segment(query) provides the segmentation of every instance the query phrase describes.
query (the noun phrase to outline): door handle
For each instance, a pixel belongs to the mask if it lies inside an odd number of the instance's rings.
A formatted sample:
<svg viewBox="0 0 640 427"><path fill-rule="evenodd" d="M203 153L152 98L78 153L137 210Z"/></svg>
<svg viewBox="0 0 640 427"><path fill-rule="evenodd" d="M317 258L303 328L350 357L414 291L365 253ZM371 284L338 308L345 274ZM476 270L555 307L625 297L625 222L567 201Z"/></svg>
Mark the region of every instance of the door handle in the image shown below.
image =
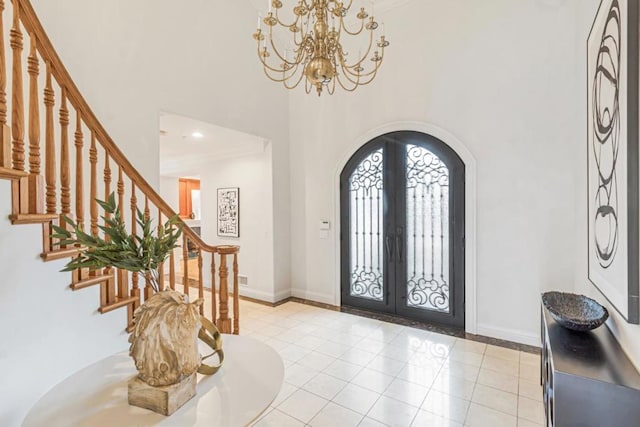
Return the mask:
<svg viewBox="0 0 640 427"><path fill-rule="evenodd" d="M393 262L393 247L392 249L393 243L393 235L389 234L388 233L385 240L385 244L387 253L388 260L389 262Z"/></svg>
<svg viewBox="0 0 640 427"><path fill-rule="evenodd" d="M402 262L403 252L403 227L398 226L396 232L397 230L396 237L396 244L397 256L398 262Z"/></svg>

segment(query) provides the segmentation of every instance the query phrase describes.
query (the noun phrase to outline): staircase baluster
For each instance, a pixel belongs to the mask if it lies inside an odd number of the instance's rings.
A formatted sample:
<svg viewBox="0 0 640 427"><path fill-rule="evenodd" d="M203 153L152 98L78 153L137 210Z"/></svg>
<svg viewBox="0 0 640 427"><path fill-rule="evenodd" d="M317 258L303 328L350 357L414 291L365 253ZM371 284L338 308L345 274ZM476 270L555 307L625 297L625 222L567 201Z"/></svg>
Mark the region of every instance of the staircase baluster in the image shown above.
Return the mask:
<svg viewBox="0 0 640 427"><path fill-rule="evenodd" d="M183 232L183 291L185 295L189 295L189 291L188 264L188 240L187 236Z"/></svg>
<svg viewBox="0 0 640 427"><path fill-rule="evenodd" d="M147 195L145 193L145 201L144 216L145 220L149 220L150 219L150 215L149 200Z"/></svg>
<svg viewBox="0 0 640 427"><path fill-rule="evenodd" d="M165 290L164 269L164 262L159 263L158 271L158 275L159 287L161 291ZM163 224L162 213L162 212L161 208L158 208L158 233Z"/></svg>
<svg viewBox="0 0 640 427"><path fill-rule="evenodd" d="M94 237L98 236L98 205L96 200L97 198L97 172L98 152L96 146L96 140L95 133L91 131L91 144L89 152L90 168L90 200L89 204L90 208L90 232ZM93 270L89 272L90 276L96 276L97 272ZM106 293L104 301L101 298L101 305L106 305Z"/></svg>
<svg viewBox="0 0 640 427"><path fill-rule="evenodd" d="M220 315L218 319L217 325L221 333L231 333L231 321L228 316L228 279L227 256L228 251L219 248L220 258L219 276L220 278L220 296L219 294L220 305L219 309Z"/></svg>
<svg viewBox="0 0 640 427"><path fill-rule="evenodd" d="M84 170L84 161L83 157L84 137L82 130L82 115L80 110L76 110L76 128L74 136L75 147L76 149L76 158L75 167L76 171L75 178L75 209L77 222L80 228L84 230L85 219L84 208L84 178L83 174Z"/></svg>
<svg viewBox="0 0 640 427"><path fill-rule="evenodd" d="M149 298L154 292L153 288L151 286L151 278L149 274L147 273L145 277L145 287L144 292L145 296L145 300ZM144 218L147 222L150 218L149 201L147 196L145 193L145 199Z"/></svg>
<svg viewBox="0 0 640 427"><path fill-rule="evenodd" d="M216 265L215 260L216 252L212 252L211 256L212 260L211 265L211 276L212 284L211 282L212 304L212 314L211 321L215 324L217 324L217 306L216 283Z"/></svg>
<svg viewBox="0 0 640 427"><path fill-rule="evenodd" d="M12 168L11 136L10 129L7 123L7 99L6 90L7 86L6 69L6 60L4 36L4 25L3 18L5 6L5 2L0 0L0 167L7 168Z"/></svg>
<svg viewBox="0 0 640 427"><path fill-rule="evenodd" d="M234 314L233 317L233 334L238 335L239 333L239 295L238 272L238 256L236 251L233 255L233 266L234 280L233 303Z"/></svg>
<svg viewBox="0 0 640 427"><path fill-rule="evenodd" d="M41 174L40 139L40 108L38 96L38 86L39 64L37 53L37 40L35 34L30 34L30 54L28 58L29 90L29 173L28 184L25 189L21 189L27 198L28 202L27 209L29 213L36 214L40 214L44 213L44 178Z"/></svg>
<svg viewBox="0 0 640 427"><path fill-rule="evenodd" d="M105 149L104 181L105 187L104 200L107 200L111 193L111 182L112 178L111 176L110 159L109 154ZM107 305L116 302L116 286L115 282L113 278L108 280L106 287L106 295ZM113 272L111 267L106 267L103 274L109 275ZM104 216L107 220L111 218L111 214L105 211ZM110 241L110 237L105 234L104 238L106 241Z"/></svg>
<svg viewBox="0 0 640 427"><path fill-rule="evenodd" d="M25 171L24 131L24 106L23 83L22 55L23 45L23 36L20 27L20 7L18 2L14 2L13 9L13 25L10 31L10 45L13 51L12 74L12 100L11 105L12 109L11 126L13 142L12 154L13 168L20 171ZM24 208L22 200L19 207ZM20 212L26 212L26 211L20 208Z"/></svg>
<svg viewBox="0 0 640 427"><path fill-rule="evenodd" d="M130 203L132 222L131 231L132 235L137 235L137 204L136 187L135 182L131 179L131 194ZM134 273L132 276L132 296L136 296L138 299L135 309L140 303L139 275Z"/></svg>
<svg viewBox="0 0 640 427"><path fill-rule="evenodd" d="M126 211L124 207L124 198L125 188L123 170L119 165L118 170L117 192L118 196L118 210L120 214L120 219L122 224L126 224ZM128 273L125 269L117 269L117 295L118 299L125 299L129 296Z"/></svg>
<svg viewBox="0 0 640 427"><path fill-rule="evenodd" d="M46 107L45 114L45 168L46 190L46 214L55 214L57 210L56 177L56 161L54 129L54 121L53 110L55 103L55 93L52 87L52 74L51 65L48 61L46 64L46 85L44 91L44 103Z"/></svg>
<svg viewBox="0 0 640 427"><path fill-rule="evenodd" d="M59 112L59 117L61 137L60 143L61 145L61 165L60 172L61 194L61 216L71 216L71 202L70 179L70 168L69 145L68 129L69 121L69 111L67 105L67 96L66 89L62 86L61 93L61 106ZM66 227L66 223L62 222L62 226ZM63 249L65 246L61 246Z"/></svg>
<svg viewBox="0 0 640 427"><path fill-rule="evenodd" d="M203 274L203 270L202 268L203 266L202 249L198 248L198 271L199 275L198 280L199 280L198 285L199 298L204 298L204 291ZM204 304L202 304L199 309L202 316L204 316Z"/></svg>
<svg viewBox="0 0 640 427"><path fill-rule="evenodd" d="M169 285L171 289L171 290L175 290L176 280L175 261L176 263L175 256L175 250L170 251L169 262ZM172 224L171 228L172 230L174 226Z"/></svg>

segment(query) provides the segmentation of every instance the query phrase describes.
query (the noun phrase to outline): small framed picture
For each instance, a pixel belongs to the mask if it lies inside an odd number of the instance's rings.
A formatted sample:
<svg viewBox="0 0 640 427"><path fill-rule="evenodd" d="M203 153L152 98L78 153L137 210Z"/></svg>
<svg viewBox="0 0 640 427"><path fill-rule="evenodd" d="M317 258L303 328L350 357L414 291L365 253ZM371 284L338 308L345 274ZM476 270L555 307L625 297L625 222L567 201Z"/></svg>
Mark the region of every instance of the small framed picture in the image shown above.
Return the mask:
<svg viewBox="0 0 640 427"><path fill-rule="evenodd" d="M239 237L239 216L240 212L239 195L239 190L238 186L233 188L217 188L217 235L223 237Z"/></svg>

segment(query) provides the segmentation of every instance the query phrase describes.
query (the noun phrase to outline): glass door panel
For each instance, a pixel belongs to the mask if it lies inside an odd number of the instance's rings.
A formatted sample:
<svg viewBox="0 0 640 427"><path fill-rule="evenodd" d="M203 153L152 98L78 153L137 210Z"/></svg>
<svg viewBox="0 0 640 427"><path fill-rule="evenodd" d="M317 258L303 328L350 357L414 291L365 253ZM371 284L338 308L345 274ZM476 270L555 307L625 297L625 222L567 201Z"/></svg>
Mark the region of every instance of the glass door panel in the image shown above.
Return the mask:
<svg viewBox="0 0 640 427"><path fill-rule="evenodd" d="M350 285L349 292L351 296L378 301L382 301L384 288L383 209L383 149L381 148L371 153L359 163L349 178L350 258Z"/></svg>
<svg viewBox="0 0 640 427"><path fill-rule="evenodd" d="M407 294L406 303L408 307L449 313L450 309L449 298L449 197L449 169L435 154L420 146L409 144L406 147L406 261L406 290Z"/></svg>

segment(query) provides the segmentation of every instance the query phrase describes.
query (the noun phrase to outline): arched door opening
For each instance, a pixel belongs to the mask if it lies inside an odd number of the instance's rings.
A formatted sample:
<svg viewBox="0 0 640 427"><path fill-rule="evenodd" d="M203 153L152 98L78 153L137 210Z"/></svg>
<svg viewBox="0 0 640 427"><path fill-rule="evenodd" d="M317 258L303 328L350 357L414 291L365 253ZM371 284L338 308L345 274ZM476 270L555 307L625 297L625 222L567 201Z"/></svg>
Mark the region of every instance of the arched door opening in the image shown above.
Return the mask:
<svg viewBox="0 0 640 427"><path fill-rule="evenodd" d="M352 156L341 173L340 181L341 201L341 288L342 304L367 310L393 314L416 320L463 328L465 324L464 266L465 166L459 156L446 144L433 136L413 131L398 131L379 136L363 146Z"/></svg>

